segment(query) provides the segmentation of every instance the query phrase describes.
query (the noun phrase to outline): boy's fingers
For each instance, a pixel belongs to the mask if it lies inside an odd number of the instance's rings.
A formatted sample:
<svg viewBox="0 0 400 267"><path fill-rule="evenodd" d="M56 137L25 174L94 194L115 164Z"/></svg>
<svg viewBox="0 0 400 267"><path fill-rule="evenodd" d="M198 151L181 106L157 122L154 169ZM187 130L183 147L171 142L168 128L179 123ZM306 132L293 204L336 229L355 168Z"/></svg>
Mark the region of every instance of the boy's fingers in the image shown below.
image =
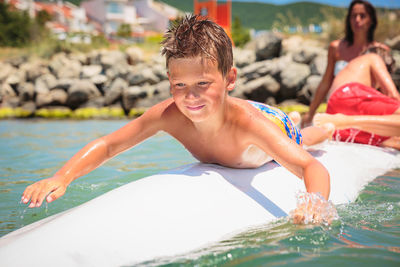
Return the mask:
<svg viewBox="0 0 400 267"><path fill-rule="evenodd" d="M22 198L21 199L24 204L27 204L29 201L32 195L33 188L31 184L30 186L28 186L25 190L22 195Z"/></svg>
<svg viewBox="0 0 400 267"><path fill-rule="evenodd" d="M58 187L58 188L47 196L46 201L49 203L59 198L60 197L65 193L65 189L62 187Z"/></svg>

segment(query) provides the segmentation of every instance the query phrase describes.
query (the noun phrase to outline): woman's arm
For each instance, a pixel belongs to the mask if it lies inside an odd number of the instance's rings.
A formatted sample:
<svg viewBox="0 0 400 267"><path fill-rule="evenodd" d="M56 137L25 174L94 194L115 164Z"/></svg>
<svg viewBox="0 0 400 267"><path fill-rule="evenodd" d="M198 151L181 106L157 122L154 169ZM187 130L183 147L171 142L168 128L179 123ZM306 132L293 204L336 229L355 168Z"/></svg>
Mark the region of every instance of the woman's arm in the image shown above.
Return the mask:
<svg viewBox="0 0 400 267"><path fill-rule="evenodd" d="M304 125L310 124L316 111L321 103L325 98L331 86L332 82L334 78L334 68L336 60L336 52L339 41L335 41L330 44L328 52L328 60L326 69L322 79L317 89L313 99L309 107L309 111L304 115L303 120Z"/></svg>

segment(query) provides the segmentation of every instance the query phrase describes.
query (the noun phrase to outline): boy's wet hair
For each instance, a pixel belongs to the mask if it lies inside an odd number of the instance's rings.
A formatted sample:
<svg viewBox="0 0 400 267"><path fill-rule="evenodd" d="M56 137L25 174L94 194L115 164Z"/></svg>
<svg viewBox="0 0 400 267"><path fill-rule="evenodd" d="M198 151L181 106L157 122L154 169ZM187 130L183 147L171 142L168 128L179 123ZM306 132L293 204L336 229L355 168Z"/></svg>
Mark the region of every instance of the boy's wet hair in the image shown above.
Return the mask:
<svg viewBox="0 0 400 267"><path fill-rule="evenodd" d="M224 76L228 74L233 65L232 42L221 26L201 16L191 14L186 16L179 22L174 24L166 33L162 43L163 47L161 54L166 56L166 64L168 69L168 63L171 58L188 58L200 56L205 57L214 61L218 64L218 68L222 75Z"/></svg>
<svg viewBox="0 0 400 267"><path fill-rule="evenodd" d="M368 48L363 54L374 53L378 54L383 60L386 66L389 73L392 73L395 67L395 61L390 52L386 49L382 47L378 46L372 46Z"/></svg>

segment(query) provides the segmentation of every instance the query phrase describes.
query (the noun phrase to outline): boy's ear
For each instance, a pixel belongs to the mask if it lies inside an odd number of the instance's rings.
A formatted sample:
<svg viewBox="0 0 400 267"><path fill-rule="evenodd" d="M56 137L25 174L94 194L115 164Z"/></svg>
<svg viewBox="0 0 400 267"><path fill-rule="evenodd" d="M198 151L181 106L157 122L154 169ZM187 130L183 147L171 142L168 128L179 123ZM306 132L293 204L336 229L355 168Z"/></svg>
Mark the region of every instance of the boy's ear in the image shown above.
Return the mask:
<svg viewBox="0 0 400 267"><path fill-rule="evenodd" d="M227 89L228 91L232 91L235 87L236 80L237 76L237 69L233 67L232 67L228 74L227 75L226 79L227 81Z"/></svg>

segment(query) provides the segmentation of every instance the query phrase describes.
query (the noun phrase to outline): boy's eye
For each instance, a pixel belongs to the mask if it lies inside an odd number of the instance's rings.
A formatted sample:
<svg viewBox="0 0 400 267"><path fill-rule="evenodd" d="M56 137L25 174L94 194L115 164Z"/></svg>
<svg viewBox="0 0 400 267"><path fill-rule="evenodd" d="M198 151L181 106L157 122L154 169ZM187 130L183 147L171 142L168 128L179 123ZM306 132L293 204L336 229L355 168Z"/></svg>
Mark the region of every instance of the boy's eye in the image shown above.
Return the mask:
<svg viewBox="0 0 400 267"><path fill-rule="evenodd" d="M203 86L205 86L209 84L209 82L201 81L203 82L199 82L198 85Z"/></svg>
<svg viewBox="0 0 400 267"><path fill-rule="evenodd" d="M174 85L176 86L174 87L181 88L185 86L185 84L183 83L178 83Z"/></svg>

